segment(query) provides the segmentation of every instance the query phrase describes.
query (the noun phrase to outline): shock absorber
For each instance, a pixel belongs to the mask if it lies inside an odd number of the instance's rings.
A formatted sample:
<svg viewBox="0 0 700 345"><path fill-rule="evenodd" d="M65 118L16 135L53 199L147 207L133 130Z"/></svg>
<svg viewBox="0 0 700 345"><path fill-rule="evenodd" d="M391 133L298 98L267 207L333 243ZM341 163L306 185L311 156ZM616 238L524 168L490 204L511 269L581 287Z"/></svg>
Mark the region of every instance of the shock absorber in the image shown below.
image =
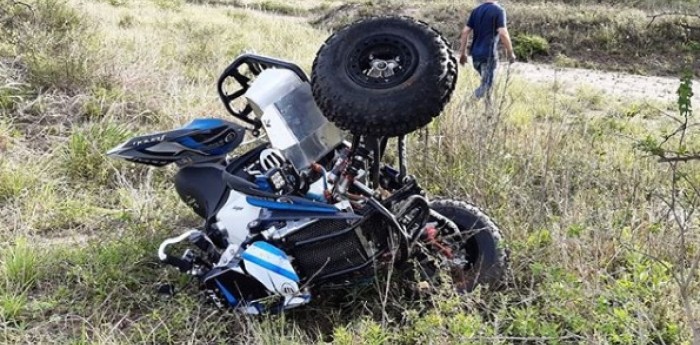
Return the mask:
<svg viewBox="0 0 700 345"><path fill-rule="evenodd" d="M344 172L347 167L348 161L348 157L350 150L346 148L341 151L341 152L329 174L328 181L333 184L337 182L338 177Z"/></svg>
<svg viewBox="0 0 700 345"><path fill-rule="evenodd" d="M342 198L347 196L350 187L351 187L361 171L365 169L367 162L367 156L370 152L362 147L353 148L353 154L347 166L341 174L340 180L335 189L333 194L335 198Z"/></svg>

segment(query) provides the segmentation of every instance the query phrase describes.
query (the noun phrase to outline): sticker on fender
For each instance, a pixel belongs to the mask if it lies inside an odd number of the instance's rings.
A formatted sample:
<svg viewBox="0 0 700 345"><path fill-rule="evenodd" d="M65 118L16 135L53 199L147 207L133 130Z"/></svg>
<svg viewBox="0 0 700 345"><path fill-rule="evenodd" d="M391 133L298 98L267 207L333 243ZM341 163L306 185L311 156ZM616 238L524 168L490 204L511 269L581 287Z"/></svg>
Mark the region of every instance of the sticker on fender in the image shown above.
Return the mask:
<svg viewBox="0 0 700 345"><path fill-rule="evenodd" d="M245 264L245 268L248 273L263 284L269 291L288 296L297 294L299 291L297 284L300 280L286 254L278 248L266 242L255 242L243 253L242 258Z"/></svg>

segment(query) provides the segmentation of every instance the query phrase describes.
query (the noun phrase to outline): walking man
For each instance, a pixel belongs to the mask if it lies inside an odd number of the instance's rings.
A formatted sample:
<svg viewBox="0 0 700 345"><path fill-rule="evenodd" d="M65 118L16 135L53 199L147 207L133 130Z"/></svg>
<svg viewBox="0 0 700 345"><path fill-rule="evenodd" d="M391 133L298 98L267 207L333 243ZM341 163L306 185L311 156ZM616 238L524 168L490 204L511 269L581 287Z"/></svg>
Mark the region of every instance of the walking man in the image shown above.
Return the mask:
<svg viewBox="0 0 700 345"><path fill-rule="evenodd" d="M512 46L506 23L506 11L494 0L481 0L482 4L475 8L471 13L461 35L460 56L460 64L464 65L468 61L467 56L471 54L474 67L481 77L481 85L475 90L474 95L478 100L486 96L489 103L494 76L498 63L498 43L502 42L510 63L514 62L516 58ZM469 48L469 54L466 53L467 44L472 31L475 35Z"/></svg>

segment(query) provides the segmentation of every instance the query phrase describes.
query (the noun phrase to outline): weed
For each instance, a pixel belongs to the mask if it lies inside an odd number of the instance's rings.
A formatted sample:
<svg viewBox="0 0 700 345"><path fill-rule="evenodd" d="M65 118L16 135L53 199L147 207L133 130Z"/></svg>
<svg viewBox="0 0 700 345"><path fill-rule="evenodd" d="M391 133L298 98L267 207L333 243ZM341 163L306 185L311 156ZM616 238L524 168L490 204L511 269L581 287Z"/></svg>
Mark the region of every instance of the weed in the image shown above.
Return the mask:
<svg viewBox="0 0 700 345"><path fill-rule="evenodd" d="M26 200L28 204L25 206L27 212L38 213L40 214L35 216L26 224L39 233L46 235L54 235L66 230L74 230L80 227L100 225L99 219L103 217L103 212L93 204L96 201L82 195L71 195L69 199L59 193L61 192L56 185L48 185L41 189L34 195Z"/></svg>
<svg viewBox="0 0 700 345"><path fill-rule="evenodd" d="M7 321L14 321L18 320L20 315L26 308L27 303L27 299L26 295L22 294L6 294L0 293L0 320Z"/></svg>
<svg viewBox="0 0 700 345"><path fill-rule="evenodd" d="M3 121L0 121L0 154L10 149L13 140L14 134L11 126Z"/></svg>
<svg viewBox="0 0 700 345"><path fill-rule="evenodd" d="M40 274L40 253L25 239L21 238L17 238L14 244L4 248L0 257L0 273L2 273L2 281L0 281L1 291L15 295L20 294L34 287Z"/></svg>
<svg viewBox="0 0 700 345"><path fill-rule="evenodd" d="M16 104L20 103L27 97L29 93L26 89L26 85L19 84L13 83L7 84L9 85L0 86L0 111L6 111L8 112L14 110Z"/></svg>
<svg viewBox="0 0 700 345"><path fill-rule="evenodd" d="M101 86L95 86L90 90L89 97L82 105L84 113L88 120L98 120L106 115L114 105L122 102L124 96L120 90L112 88L108 88Z"/></svg>
<svg viewBox="0 0 700 345"><path fill-rule="evenodd" d="M88 125L87 127L76 129L68 139L67 143L62 150L61 165L62 169L66 176L73 180L81 180L89 183L104 184L113 176L115 170L110 167L112 161L105 155L108 150L115 147L120 143L129 137L129 132L122 127L112 124L102 124L101 123Z"/></svg>
<svg viewBox="0 0 700 345"><path fill-rule="evenodd" d="M126 29L134 27L136 23L135 17L133 15L127 14L123 14L119 20L118 25L119 28Z"/></svg>
<svg viewBox="0 0 700 345"><path fill-rule="evenodd" d="M178 27L182 30L187 42L184 50L178 54L178 60L185 66L187 75L193 80L196 80L202 76L209 78L215 77L210 68L213 64L216 58L215 51L215 46L216 38L220 36L213 27L200 26L188 20L184 20L178 23Z"/></svg>
<svg viewBox="0 0 700 345"><path fill-rule="evenodd" d="M10 200L21 196L23 192L34 185L35 181L34 177L29 170L21 168L16 165L6 161L0 161L0 202L7 202Z"/></svg>
<svg viewBox="0 0 700 345"><path fill-rule="evenodd" d="M598 89L592 88L594 87L584 85L577 88L575 94L578 101L582 103L584 107L589 109L598 110L603 106L605 101L603 93Z"/></svg>

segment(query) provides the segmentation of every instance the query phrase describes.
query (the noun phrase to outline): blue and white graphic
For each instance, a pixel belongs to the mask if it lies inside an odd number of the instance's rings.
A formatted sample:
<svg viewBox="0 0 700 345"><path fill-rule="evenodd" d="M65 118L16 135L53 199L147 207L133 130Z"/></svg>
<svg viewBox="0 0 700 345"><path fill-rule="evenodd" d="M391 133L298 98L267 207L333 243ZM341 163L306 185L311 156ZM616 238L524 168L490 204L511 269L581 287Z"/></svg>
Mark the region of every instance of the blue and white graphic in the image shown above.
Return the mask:
<svg viewBox="0 0 700 345"><path fill-rule="evenodd" d="M277 247L265 242L256 242L246 249L242 256L245 266L246 271L252 276L262 283L269 291L277 293L284 296L295 296L299 294L299 288L298 283L300 279L293 268L289 259L285 253Z"/></svg>

